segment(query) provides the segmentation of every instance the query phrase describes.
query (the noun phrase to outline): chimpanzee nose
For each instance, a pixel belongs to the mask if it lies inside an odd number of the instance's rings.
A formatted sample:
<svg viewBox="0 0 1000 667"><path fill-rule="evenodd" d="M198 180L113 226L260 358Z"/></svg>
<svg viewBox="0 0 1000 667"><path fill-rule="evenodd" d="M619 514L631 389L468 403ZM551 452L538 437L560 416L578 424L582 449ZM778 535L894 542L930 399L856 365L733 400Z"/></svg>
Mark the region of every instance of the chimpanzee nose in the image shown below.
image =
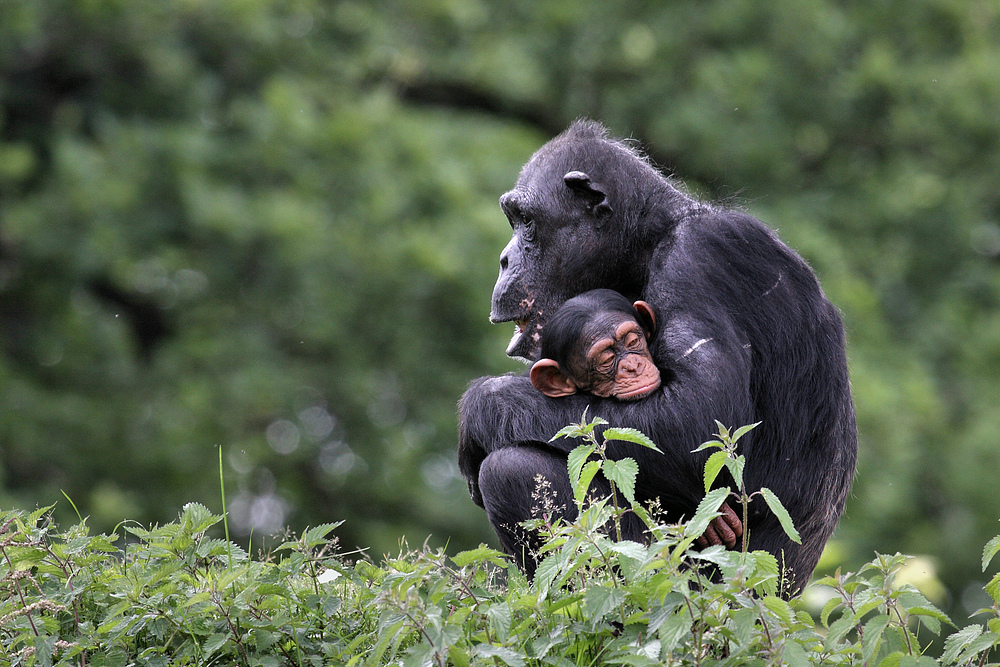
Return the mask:
<svg viewBox="0 0 1000 667"><path fill-rule="evenodd" d="M631 373L635 373L639 367L639 359L637 355L629 354L623 358L619 364L619 368L624 371Z"/></svg>

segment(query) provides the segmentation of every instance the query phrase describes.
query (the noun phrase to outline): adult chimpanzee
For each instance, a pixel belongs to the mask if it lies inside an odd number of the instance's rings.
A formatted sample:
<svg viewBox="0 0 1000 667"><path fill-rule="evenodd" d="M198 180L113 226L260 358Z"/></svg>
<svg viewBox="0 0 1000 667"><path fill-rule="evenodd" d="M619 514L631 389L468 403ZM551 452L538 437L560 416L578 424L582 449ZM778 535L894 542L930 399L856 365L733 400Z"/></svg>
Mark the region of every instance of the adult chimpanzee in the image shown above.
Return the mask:
<svg viewBox="0 0 1000 667"><path fill-rule="evenodd" d="M659 319L652 352L664 384L642 400L625 402L581 393L554 399L537 392L525 374L475 380L460 401L459 463L475 501L483 506L506 551L518 554L526 537L517 524L531 516L537 474L547 479L559 502L573 511L565 455L577 443L549 439L565 425L579 420L585 409L615 425L638 428L658 443L662 455L627 443L612 442L608 452L614 457L630 456L639 462L636 497L659 500L669 517L691 516L704 494L702 475L707 452L691 453L715 431L714 419L731 426L763 422L739 442L747 461L744 479L750 493L768 485L784 503L802 538L802 545L793 544L763 502L751 503L746 526L750 548L769 550L784 564L792 593L805 585L843 509L856 464L857 439L840 316L824 296L811 269L757 220L742 212L707 206L684 195L627 145L609 138L605 129L593 121L579 121L541 148L524 167L514 188L499 201L513 229L513 237L500 256L500 274L493 293L491 321L517 323L507 354L526 359L538 358L540 333L548 317L568 298L593 288L607 288L652 305ZM641 539L642 526L625 525L626 537Z"/></svg>
<svg viewBox="0 0 1000 667"><path fill-rule="evenodd" d="M622 400L634 400L647 395L660 386L662 379L646 343L655 331L655 316L650 306L643 301L632 302L613 290L596 289L567 300L547 322L543 334L540 351L541 358L533 364L529 376L533 385L548 397L564 397L582 391L601 397L613 397Z"/></svg>

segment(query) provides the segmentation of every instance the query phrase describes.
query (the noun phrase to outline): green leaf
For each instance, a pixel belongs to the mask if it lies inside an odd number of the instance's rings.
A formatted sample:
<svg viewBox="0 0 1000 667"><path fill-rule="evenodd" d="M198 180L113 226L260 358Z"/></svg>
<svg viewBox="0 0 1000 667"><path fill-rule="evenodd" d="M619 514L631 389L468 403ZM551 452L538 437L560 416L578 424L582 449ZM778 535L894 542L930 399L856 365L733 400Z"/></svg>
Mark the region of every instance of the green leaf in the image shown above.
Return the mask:
<svg viewBox="0 0 1000 667"><path fill-rule="evenodd" d="M826 634L825 647L827 650L832 651L836 649L837 645L855 625L855 618L853 614L845 611L845 614L831 625L830 625Z"/></svg>
<svg viewBox="0 0 1000 667"><path fill-rule="evenodd" d="M670 616L662 625L659 629L658 634L659 638L662 642L663 650L669 652L674 650L686 637L690 636L691 632L692 617L686 608L681 608L678 612Z"/></svg>
<svg viewBox="0 0 1000 667"><path fill-rule="evenodd" d="M745 457L741 455L737 456L728 456L725 461L725 465L730 472L738 489L742 489L744 485L743 478L743 473L745 466Z"/></svg>
<svg viewBox="0 0 1000 667"><path fill-rule="evenodd" d="M565 427L555 434L550 440L550 442L562 437L573 437L573 438L590 436L598 425L607 425L608 423L604 418L596 417L591 421L587 423L587 410L585 409L580 422Z"/></svg>
<svg viewBox="0 0 1000 667"><path fill-rule="evenodd" d="M1000 550L1000 534L991 539L984 548L982 559L982 570L985 572L992 559Z"/></svg>
<svg viewBox="0 0 1000 667"><path fill-rule="evenodd" d="M215 633L209 637L205 641L202 648L203 652L203 659L207 659L226 643L229 637L229 633Z"/></svg>
<svg viewBox="0 0 1000 667"><path fill-rule="evenodd" d="M822 610L820 616L820 622L825 627L829 627L829 618L832 612L843 604L843 600L839 595L833 597L827 601Z"/></svg>
<svg viewBox="0 0 1000 667"><path fill-rule="evenodd" d="M906 655L901 651L896 651L885 656L882 661L878 663L877 667L898 667L902 658Z"/></svg>
<svg viewBox="0 0 1000 667"><path fill-rule="evenodd" d="M659 453L662 453L655 443L642 432L632 428L608 428L603 433L603 437L606 442L610 440L623 441L634 443L653 450Z"/></svg>
<svg viewBox="0 0 1000 667"><path fill-rule="evenodd" d="M586 498L591 482L601 467L601 461L590 461L583 467L580 478L574 487L574 495L575 501L578 506L582 505Z"/></svg>
<svg viewBox="0 0 1000 667"><path fill-rule="evenodd" d="M707 449L712 448L716 448L721 449L725 447L724 443L720 441L716 440L711 440L701 444L699 447L691 451L694 453Z"/></svg>
<svg viewBox="0 0 1000 667"><path fill-rule="evenodd" d="M548 441L551 442L564 437L578 437L582 435L579 426L574 424L566 426L561 429Z"/></svg>
<svg viewBox="0 0 1000 667"><path fill-rule="evenodd" d="M649 554L649 547L643 544L628 540L623 540L619 542L613 542L609 547L610 551L631 559L639 561L645 560Z"/></svg>
<svg viewBox="0 0 1000 667"><path fill-rule="evenodd" d="M959 662L967 663L974 657L981 653L997 646L1000 641L1000 637L995 633L990 632L983 635L977 639L968 646L963 654L959 656Z"/></svg>
<svg viewBox="0 0 1000 667"><path fill-rule="evenodd" d="M758 426L762 422L757 422L752 424L743 426L737 429L733 434L731 438L731 442L736 442L743 436L750 431Z"/></svg>
<svg viewBox="0 0 1000 667"><path fill-rule="evenodd" d="M623 589L606 586L590 586L584 595L584 609L587 616L591 621L601 621L606 616L617 609L625 600L626 594Z"/></svg>
<svg viewBox="0 0 1000 667"><path fill-rule="evenodd" d="M510 633L513 614L509 602L505 602L493 605L487 609L486 613L493 634L499 641L506 641Z"/></svg>
<svg viewBox="0 0 1000 667"><path fill-rule="evenodd" d="M580 445L569 452L567 459L567 467L572 487L575 489L579 486L583 467L596 449L596 445Z"/></svg>
<svg viewBox="0 0 1000 667"><path fill-rule="evenodd" d="M718 474L725 465L728 455L726 451L719 451L710 455L705 464L704 477L705 493L709 491Z"/></svg>
<svg viewBox="0 0 1000 667"><path fill-rule="evenodd" d="M1000 573L997 573L986 585L984 589L991 598L995 604L1000 605Z"/></svg>
<svg viewBox="0 0 1000 667"><path fill-rule="evenodd" d="M944 613L929 603L928 604L914 607L907 608L908 614L931 618L946 624L954 626L949 617Z"/></svg>
<svg viewBox="0 0 1000 667"><path fill-rule="evenodd" d="M216 523L222 520L222 516L213 514L208 508L201 504L196 502L191 502L184 505L181 516L181 520L190 530L192 534L202 533Z"/></svg>
<svg viewBox="0 0 1000 667"><path fill-rule="evenodd" d="M889 623L890 619L888 615L876 615L865 623L864 627L862 653L863 660L867 665L876 653L882 642L882 636Z"/></svg>
<svg viewBox="0 0 1000 667"><path fill-rule="evenodd" d="M789 667L810 667L814 664L810 660L803 646L799 644L789 641L785 645L782 657L785 664L789 665Z"/></svg>
<svg viewBox="0 0 1000 667"><path fill-rule="evenodd" d="M719 515L719 508L729 495L730 491L727 487L709 491L698 506L694 516L686 526L685 531L686 536L695 538L699 537L704 533L712 519Z"/></svg>
<svg viewBox="0 0 1000 667"><path fill-rule="evenodd" d="M790 607L786 601L776 596L767 596L762 599L764 606L778 617L783 622L786 627L792 625L794 615Z"/></svg>
<svg viewBox="0 0 1000 667"><path fill-rule="evenodd" d="M465 567L472 564L487 562L502 566L506 564L507 560L506 556L502 553L485 545L481 545L476 549L459 552L451 560L459 567Z"/></svg>
<svg viewBox="0 0 1000 667"><path fill-rule="evenodd" d="M524 667L525 661L523 657L519 655L510 648L494 646L486 644L480 644L475 649L476 654L481 657L486 658L498 658L510 667Z"/></svg>
<svg viewBox="0 0 1000 667"><path fill-rule="evenodd" d="M801 538L795 527L789 514L775 494L769 489L765 487L759 490L768 506L777 517L782 527L791 540L797 544L801 544Z"/></svg>
<svg viewBox="0 0 1000 667"><path fill-rule="evenodd" d="M638 464L632 458L625 458L618 460L605 460L601 466L605 476L617 489L631 505L635 500L635 483L638 472Z"/></svg>

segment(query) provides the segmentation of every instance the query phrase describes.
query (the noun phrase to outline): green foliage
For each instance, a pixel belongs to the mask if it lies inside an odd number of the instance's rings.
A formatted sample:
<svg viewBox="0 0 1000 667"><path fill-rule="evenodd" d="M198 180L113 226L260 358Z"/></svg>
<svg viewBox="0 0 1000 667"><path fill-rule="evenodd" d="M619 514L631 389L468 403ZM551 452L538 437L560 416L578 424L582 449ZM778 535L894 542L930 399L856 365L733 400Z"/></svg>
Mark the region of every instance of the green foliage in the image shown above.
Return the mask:
<svg viewBox="0 0 1000 667"><path fill-rule="evenodd" d="M1000 123L1000 5L994 0L671 0L532 0L337 0L159 0L1 0L0 16L0 504L25 508L57 502L65 491L96 531L109 531L127 516L148 523L169 521L188 500L217 503L216 446L223 446L232 535L240 539L345 518L341 539L380 554L395 548L400 535L431 535L432 543L472 548L491 534L454 467L455 401L471 378L515 369L501 354L511 330L490 325L485 315L507 229L495 203L535 148L577 116L592 116L639 143L697 196L731 203L754 212L808 259L845 319L861 442L859 473L834 544L856 570L873 551L915 553L937 563L951 614L973 612L983 595L978 536L993 534L1000 509L993 481L1000 461ZM77 520L69 505L58 505L59 521Z"/></svg>
<svg viewBox="0 0 1000 667"><path fill-rule="evenodd" d="M794 543L801 544L801 538L790 517L780 500L769 488L763 487L751 493L747 492L743 478L746 461L744 455L736 453L739 439L761 423L741 426L732 434L726 426L716 421L718 431L716 435L719 439L706 442L697 448L694 452L715 448L719 450L710 455L705 465L704 474L704 481L706 492L710 489L723 467L728 469L737 487L734 493L736 502L742 507L743 525L747 524L748 506L752 499L757 496L761 497L778 519L784 531ZM745 530L743 536L743 551L747 550L749 532Z"/></svg>
<svg viewBox="0 0 1000 667"><path fill-rule="evenodd" d="M527 581L505 556L484 546L448 557L440 550L404 551L377 564L363 558L352 563L329 534L338 524L321 525L285 539L277 551L252 558L240 547L207 534L223 518L192 502L176 521L147 529L126 523L123 535L94 535L84 522L62 531L51 521L50 508L0 513L0 658L8 665L356 665L634 665L684 664L755 665L984 665L1000 643L1000 596L994 591L983 622L946 635L940 659L925 654L929 641L952 625L948 617L911 586L897 584L894 577L906 556L880 556L854 573L837 573L817 583L829 596L816 622L799 600L776 597L777 563L768 554L728 552L718 547L690 553L690 525L656 526L650 545L610 540L602 531L603 518L585 517L556 531L532 582ZM717 568L722 577L707 578L705 568Z"/></svg>

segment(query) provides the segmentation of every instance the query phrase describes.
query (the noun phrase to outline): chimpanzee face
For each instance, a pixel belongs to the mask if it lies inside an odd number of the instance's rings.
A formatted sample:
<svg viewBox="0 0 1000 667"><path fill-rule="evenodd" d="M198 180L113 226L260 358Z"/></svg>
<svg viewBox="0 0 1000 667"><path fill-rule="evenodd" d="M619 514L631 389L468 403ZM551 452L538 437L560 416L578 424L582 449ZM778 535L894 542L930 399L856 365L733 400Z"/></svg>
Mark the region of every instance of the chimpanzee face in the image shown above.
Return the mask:
<svg viewBox="0 0 1000 667"><path fill-rule="evenodd" d="M606 398L613 397L622 400L634 400L648 395L661 385L661 377L650 353L647 342L653 331L653 313L646 302L636 302L634 308L649 324L647 329L632 315L616 310L584 311L579 297L566 303L560 313L545 332L547 355L555 351L553 358L541 358L531 367L530 376L532 384L548 397L557 398L583 392Z"/></svg>
<svg viewBox="0 0 1000 667"><path fill-rule="evenodd" d="M660 386L660 374L648 349L646 333L636 320L621 313L600 313L593 318L584 329L576 347L581 353L578 358L565 360L566 372L580 391L585 391L600 397L614 397L624 400L633 400L647 395Z"/></svg>
<svg viewBox="0 0 1000 667"><path fill-rule="evenodd" d="M638 298L643 284L635 276L639 263L634 261L635 253L623 252L623 246L641 242L634 230L628 230L612 206L626 207L629 202L614 203L616 179L632 179L628 171L648 167L626 152L600 137L570 138L561 135L541 148L524 167L515 187L500 198L500 205L512 228L512 238L501 254L499 275L492 297L491 321L495 323L513 321L517 327L507 350L509 356L532 360L538 358L541 330L547 318L569 297L597 287L615 289L633 298Z"/></svg>

